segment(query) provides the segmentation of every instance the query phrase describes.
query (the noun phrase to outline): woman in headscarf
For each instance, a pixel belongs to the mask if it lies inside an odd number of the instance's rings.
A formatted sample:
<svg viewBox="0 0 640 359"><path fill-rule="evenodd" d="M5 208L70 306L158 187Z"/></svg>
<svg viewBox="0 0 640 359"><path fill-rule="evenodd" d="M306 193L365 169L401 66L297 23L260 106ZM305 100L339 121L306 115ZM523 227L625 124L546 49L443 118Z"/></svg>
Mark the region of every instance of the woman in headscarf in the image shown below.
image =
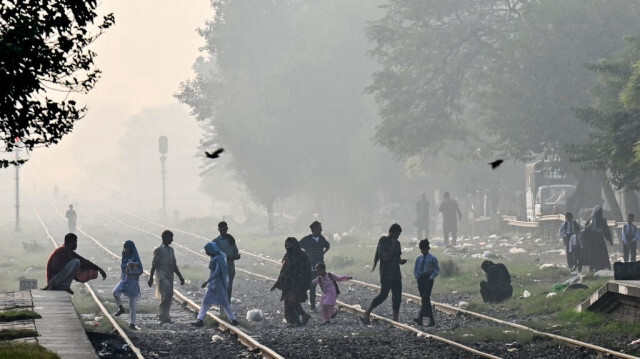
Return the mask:
<svg viewBox="0 0 640 359"><path fill-rule="evenodd" d="M223 308L228 318L234 326L240 324L236 319L235 315L229 301L227 291L229 280L227 261L226 256L215 242L208 242L204 247L206 254L210 256L210 260L209 264L210 274L209 278L200 286L203 288L208 287L202 302L200 310L196 321L192 324L197 327L202 327L207 311L214 305L218 305Z"/></svg>
<svg viewBox="0 0 640 359"><path fill-rule="evenodd" d="M307 300L307 292L311 278L311 267L309 259L307 255L301 248L296 238L292 237L288 237L285 241L285 245L286 253L282 260L283 264L277 281L270 290L279 289L282 291L281 299L284 303L285 318L289 326L306 325L310 317L303 309L301 304Z"/></svg>
<svg viewBox="0 0 640 359"><path fill-rule="evenodd" d="M133 241L127 240L123 246L121 265L121 277L120 281L114 288L112 293L119 308L114 316L119 316L125 312L120 297L123 294L129 298L130 316L130 328L136 330L135 323L136 319L137 303L140 295L139 278L143 271L141 260L136 247Z"/></svg>
<svg viewBox="0 0 640 359"><path fill-rule="evenodd" d="M611 269L611 266L608 254L607 246L604 240L608 240L613 245L611 232L603 215L602 211L602 207L599 205L594 208L590 217L585 226L585 229L582 235L583 250L582 259L589 265L591 273L603 269Z"/></svg>

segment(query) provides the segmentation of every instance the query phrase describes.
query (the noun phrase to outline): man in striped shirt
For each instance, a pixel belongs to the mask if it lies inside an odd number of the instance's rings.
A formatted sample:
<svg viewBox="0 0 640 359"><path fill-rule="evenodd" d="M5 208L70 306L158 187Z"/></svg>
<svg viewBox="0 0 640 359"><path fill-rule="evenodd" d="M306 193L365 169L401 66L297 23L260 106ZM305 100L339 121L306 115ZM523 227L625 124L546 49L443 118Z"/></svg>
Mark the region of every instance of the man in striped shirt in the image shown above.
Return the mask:
<svg viewBox="0 0 640 359"><path fill-rule="evenodd" d="M330 248L330 244L321 233L322 233L322 227L320 222L314 221L310 226L311 231L312 233L301 239L299 243L301 247L308 255L311 266L311 278L314 279L318 276L317 272L315 268L318 263L324 263L324 255ZM311 310L315 311L316 307L315 299L316 299L316 285L310 282L309 287L309 297Z"/></svg>

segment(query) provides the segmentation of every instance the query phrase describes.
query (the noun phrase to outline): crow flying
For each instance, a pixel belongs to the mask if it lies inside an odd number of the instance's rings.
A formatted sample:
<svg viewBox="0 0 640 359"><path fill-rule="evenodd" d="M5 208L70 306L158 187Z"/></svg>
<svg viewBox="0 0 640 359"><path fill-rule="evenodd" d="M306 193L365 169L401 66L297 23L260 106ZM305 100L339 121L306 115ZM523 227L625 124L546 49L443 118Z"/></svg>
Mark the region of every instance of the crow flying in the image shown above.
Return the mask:
<svg viewBox="0 0 640 359"><path fill-rule="evenodd" d="M206 152L205 150L205 153L206 157L214 159L219 157L219 155L225 150L222 148L220 148L218 149L212 153Z"/></svg>
<svg viewBox="0 0 640 359"><path fill-rule="evenodd" d="M495 169L500 166L503 162L503 160L501 159L499 159L494 161L488 164L490 164L493 170L494 169Z"/></svg>

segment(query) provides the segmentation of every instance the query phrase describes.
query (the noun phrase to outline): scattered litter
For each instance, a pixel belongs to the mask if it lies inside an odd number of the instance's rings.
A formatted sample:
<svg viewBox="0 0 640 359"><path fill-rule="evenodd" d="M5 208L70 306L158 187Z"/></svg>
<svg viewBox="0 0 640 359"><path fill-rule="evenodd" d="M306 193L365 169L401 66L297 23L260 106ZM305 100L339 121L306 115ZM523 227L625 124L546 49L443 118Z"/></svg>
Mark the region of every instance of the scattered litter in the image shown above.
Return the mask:
<svg viewBox="0 0 640 359"><path fill-rule="evenodd" d="M523 297L526 298L527 298L531 296L531 294L528 290L524 290Z"/></svg>
<svg viewBox="0 0 640 359"><path fill-rule="evenodd" d="M465 301L462 301L458 303L458 307L464 309L468 307L469 305L469 303Z"/></svg>
<svg viewBox="0 0 640 359"><path fill-rule="evenodd" d="M551 292L549 293L548 293L546 297L549 298L557 295L557 293L555 292Z"/></svg>
<svg viewBox="0 0 640 359"><path fill-rule="evenodd" d="M631 345L635 345L640 344L640 339L636 339L638 340L635 340L628 344Z"/></svg>
<svg viewBox="0 0 640 359"><path fill-rule="evenodd" d="M263 312L261 310L257 309L251 309L253 310L249 310L246 315L246 319L249 321L256 322L262 321L264 318Z"/></svg>
<svg viewBox="0 0 640 359"><path fill-rule="evenodd" d="M521 248L514 247L509 249L509 253L512 254L526 253L527 251L525 249Z"/></svg>
<svg viewBox="0 0 640 359"><path fill-rule="evenodd" d="M232 297L231 300L232 303L236 304L241 303L241 300L238 299L234 297Z"/></svg>
<svg viewBox="0 0 640 359"><path fill-rule="evenodd" d="M541 265L540 264L540 269L553 268L557 267L557 265L552 263L546 263Z"/></svg>
<svg viewBox="0 0 640 359"><path fill-rule="evenodd" d="M212 341L213 342L217 342L222 341L225 339L219 335L213 335L211 339Z"/></svg>
<svg viewBox="0 0 640 359"><path fill-rule="evenodd" d="M464 334L463 337L472 337L475 335L471 334Z"/></svg>
<svg viewBox="0 0 640 359"><path fill-rule="evenodd" d="M595 273L594 275L598 277L613 277L614 274L613 271L609 270L600 270L596 272Z"/></svg>
<svg viewBox="0 0 640 359"><path fill-rule="evenodd" d="M342 238L339 234L335 233L333 236L333 240L337 242L339 242L343 239Z"/></svg>

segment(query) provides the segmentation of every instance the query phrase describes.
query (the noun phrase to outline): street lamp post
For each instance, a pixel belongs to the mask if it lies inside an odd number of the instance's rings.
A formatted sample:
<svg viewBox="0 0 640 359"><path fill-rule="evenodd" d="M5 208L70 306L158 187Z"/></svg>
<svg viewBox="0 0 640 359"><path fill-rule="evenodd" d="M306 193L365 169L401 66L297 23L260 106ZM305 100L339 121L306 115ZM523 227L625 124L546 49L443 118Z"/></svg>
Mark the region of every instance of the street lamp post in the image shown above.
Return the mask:
<svg viewBox="0 0 640 359"><path fill-rule="evenodd" d="M166 218L166 207L165 186L165 176L166 172L165 169L165 165L166 155L168 151L168 139L165 135L159 137L159 151L161 155L160 157L161 163L162 189L162 198L163 218Z"/></svg>

